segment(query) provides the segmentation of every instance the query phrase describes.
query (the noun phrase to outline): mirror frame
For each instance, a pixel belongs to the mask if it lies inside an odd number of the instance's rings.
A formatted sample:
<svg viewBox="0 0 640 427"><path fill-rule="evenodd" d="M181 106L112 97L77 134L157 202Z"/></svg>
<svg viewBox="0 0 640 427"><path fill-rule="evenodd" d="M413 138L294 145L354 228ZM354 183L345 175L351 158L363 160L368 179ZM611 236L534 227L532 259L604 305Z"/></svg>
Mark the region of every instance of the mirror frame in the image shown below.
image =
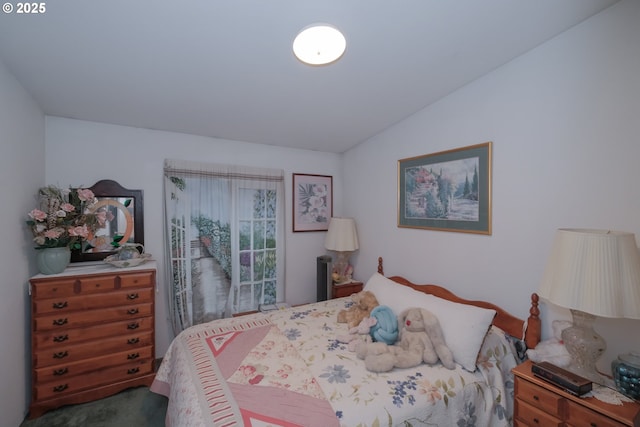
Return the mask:
<svg viewBox="0 0 640 427"><path fill-rule="evenodd" d="M133 229L134 239L133 243L144 245L144 240L143 191L127 189L121 186L118 182L111 180L102 180L95 183L92 187L88 187L94 194L98 200L106 199L129 198L133 198ZM116 253L116 250L112 251L103 251L94 253L78 250L72 251L71 258L71 262L101 261L108 256Z"/></svg>

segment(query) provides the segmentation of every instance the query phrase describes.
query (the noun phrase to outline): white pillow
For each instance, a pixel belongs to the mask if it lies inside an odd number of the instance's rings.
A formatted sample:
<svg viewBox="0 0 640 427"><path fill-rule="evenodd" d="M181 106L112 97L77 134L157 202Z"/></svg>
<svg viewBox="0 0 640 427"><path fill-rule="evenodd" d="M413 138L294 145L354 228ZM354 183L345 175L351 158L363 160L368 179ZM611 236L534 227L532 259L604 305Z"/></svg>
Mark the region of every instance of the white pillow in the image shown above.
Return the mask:
<svg viewBox="0 0 640 427"><path fill-rule="evenodd" d="M476 362L479 351L496 312L494 310L453 302L428 294L423 293L393 281L376 272L367 282L364 289L373 292L381 305L386 305L397 315L407 308L418 307L427 309L437 316L446 342L453 354L455 362L459 364L465 369L471 372L476 371Z"/></svg>

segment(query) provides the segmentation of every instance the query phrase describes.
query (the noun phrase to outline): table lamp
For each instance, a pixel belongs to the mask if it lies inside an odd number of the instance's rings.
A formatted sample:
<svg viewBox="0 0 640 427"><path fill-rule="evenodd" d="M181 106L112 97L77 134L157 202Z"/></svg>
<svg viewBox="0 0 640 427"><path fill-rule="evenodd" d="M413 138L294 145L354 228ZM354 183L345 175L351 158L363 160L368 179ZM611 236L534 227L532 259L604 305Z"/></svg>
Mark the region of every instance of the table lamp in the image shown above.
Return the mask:
<svg viewBox="0 0 640 427"><path fill-rule="evenodd" d="M336 258L333 268L333 280L338 284L350 282L352 278L352 269L349 263L349 258L353 252L359 248L355 222L353 218L346 218L332 217L330 221L328 231L325 240L325 248L336 253Z"/></svg>
<svg viewBox="0 0 640 427"><path fill-rule="evenodd" d="M606 348L605 340L592 329L595 317L623 318L640 319L640 255L633 233L607 230L573 229L559 229L556 234L538 294L553 304L570 309L574 325L562 331L562 339L571 357L571 363L567 369L598 384L608 383L597 371L595 364Z"/></svg>

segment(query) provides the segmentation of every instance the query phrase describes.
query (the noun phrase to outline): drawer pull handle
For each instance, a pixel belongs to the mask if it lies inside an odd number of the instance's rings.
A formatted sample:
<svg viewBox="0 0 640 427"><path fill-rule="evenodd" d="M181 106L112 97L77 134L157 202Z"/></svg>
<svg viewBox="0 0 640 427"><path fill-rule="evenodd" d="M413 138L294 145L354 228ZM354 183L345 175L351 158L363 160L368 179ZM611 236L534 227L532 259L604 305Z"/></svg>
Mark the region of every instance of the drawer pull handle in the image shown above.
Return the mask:
<svg viewBox="0 0 640 427"><path fill-rule="evenodd" d="M53 308L56 309L62 309L67 307L68 306L68 302L66 301L62 302L53 303Z"/></svg>
<svg viewBox="0 0 640 427"><path fill-rule="evenodd" d="M127 341L128 344L135 344L139 342L139 338L132 338Z"/></svg>
<svg viewBox="0 0 640 427"><path fill-rule="evenodd" d="M127 374L132 375L130 374L135 374L139 372L139 368L138 367L134 368L128 369Z"/></svg>
<svg viewBox="0 0 640 427"><path fill-rule="evenodd" d="M68 384L62 384L64 385L59 385L54 387L53 390L54 392L58 393L63 391L67 389L68 388Z"/></svg>
<svg viewBox="0 0 640 427"><path fill-rule="evenodd" d="M539 424L539 420L537 418L533 418L533 420L535 424Z"/></svg>
<svg viewBox="0 0 640 427"><path fill-rule="evenodd" d="M597 427L597 424L593 422L590 422L590 426L593 427Z"/></svg>
<svg viewBox="0 0 640 427"><path fill-rule="evenodd" d="M535 395L533 397L534 400L539 401L539 396Z"/></svg>
<svg viewBox="0 0 640 427"><path fill-rule="evenodd" d="M139 294L137 293L133 293L131 294L130 294L126 297L130 300L134 300L138 298L139 298Z"/></svg>
<svg viewBox="0 0 640 427"><path fill-rule="evenodd" d="M53 320L53 325L56 326L61 326L66 324L67 322L68 324L68 319L66 318L62 319L57 319Z"/></svg>
<svg viewBox="0 0 640 427"><path fill-rule="evenodd" d="M127 325L127 329L131 330L135 330L136 329L140 326L138 322L134 322L136 323L131 323Z"/></svg>
<svg viewBox="0 0 640 427"><path fill-rule="evenodd" d="M131 315L138 314L139 311L138 308L132 308L134 309L130 309L126 312Z"/></svg>
<svg viewBox="0 0 640 427"><path fill-rule="evenodd" d="M60 368L62 369L57 369L53 371L53 375L56 376L60 376L64 375L68 373L68 368Z"/></svg>
<svg viewBox="0 0 640 427"><path fill-rule="evenodd" d="M56 359L60 359L64 358L68 356L68 351L64 351L62 352L58 352L53 354L53 358Z"/></svg>
<svg viewBox="0 0 640 427"><path fill-rule="evenodd" d="M139 353L131 353L133 354L129 354L127 357L128 360L132 360L136 359L140 357Z"/></svg>
<svg viewBox="0 0 640 427"><path fill-rule="evenodd" d="M53 337L53 342L63 342L69 339L69 337L66 333L65 335L62 335Z"/></svg>

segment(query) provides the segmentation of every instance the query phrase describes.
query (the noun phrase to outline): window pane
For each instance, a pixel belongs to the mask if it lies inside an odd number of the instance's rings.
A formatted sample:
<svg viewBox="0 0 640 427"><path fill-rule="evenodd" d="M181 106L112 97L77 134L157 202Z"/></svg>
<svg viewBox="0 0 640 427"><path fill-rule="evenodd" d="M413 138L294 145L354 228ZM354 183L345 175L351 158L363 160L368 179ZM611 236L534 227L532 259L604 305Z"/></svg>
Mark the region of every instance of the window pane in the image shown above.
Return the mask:
<svg viewBox="0 0 640 427"><path fill-rule="evenodd" d="M262 282L254 284L254 304L257 305L261 303L262 297Z"/></svg>
<svg viewBox="0 0 640 427"><path fill-rule="evenodd" d="M276 282L274 281L265 281L264 284L264 304L273 304L277 302L276 299Z"/></svg>
<svg viewBox="0 0 640 427"><path fill-rule="evenodd" d="M244 252L240 252L240 282L252 281L251 274L251 252L247 251L242 251Z"/></svg>
<svg viewBox="0 0 640 427"><path fill-rule="evenodd" d="M239 250L247 250L251 249L251 221L239 221Z"/></svg>
<svg viewBox="0 0 640 427"><path fill-rule="evenodd" d="M264 249L265 245L265 226L263 221L254 221L254 236L253 249L255 250Z"/></svg>
<svg viewBox="0 0 640 427"><path fill-rule="evenodd" d="M269 220L267 221L266 222L266 238L265 247L268 248L275 248L276 246L276 221L274 220Z"/></svg>
<svg viewBox="0 0 640 427"><path fill-rule="evenodd" d="M257 219L261 219L265 217L265 190L255 190L254 197L254 215L253 217Z"/></svg>
<svg viewBox="0 0 640 427"><path fill-rule="evenodd" d="M265 260L264 275L265 279L276 279L276 250L266 250L265 253Z"/></svg>
<svg viewBox="0 0 640 427"><path fill-rule="evenodd" d="M276 199L277 192L274 190L267 190L266 193L266 214L267 218L276 218L276 203L277 197Z"/></svg>
<svg viewBox="0 0 640 427"><path fill-rule="evenodd" d="M264 260L264 256L263 252L254 252L254 279L255 281L259 281L263 280Z"/></svg>

